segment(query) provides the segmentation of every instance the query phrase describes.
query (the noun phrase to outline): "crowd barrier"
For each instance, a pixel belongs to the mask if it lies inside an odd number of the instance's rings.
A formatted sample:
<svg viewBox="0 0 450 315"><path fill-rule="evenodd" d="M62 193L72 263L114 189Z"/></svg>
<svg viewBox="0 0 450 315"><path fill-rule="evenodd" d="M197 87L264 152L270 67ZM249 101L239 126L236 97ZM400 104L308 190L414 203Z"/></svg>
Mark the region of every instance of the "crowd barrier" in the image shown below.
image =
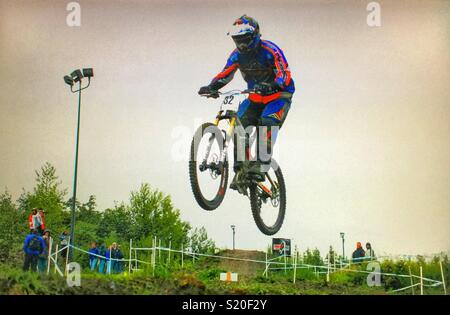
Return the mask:
<svg viewBox="0 0 450 315"><path fill-rule="evenodd" d="M154 274L157 262L156 256L161 257L161 252L168 252L167 261L170 265L171 254L179 254L182 268L184 267L185 258L192 259L193 264L198 257L206 257L224 260L229 260L254 263L260 264L265 266L262 276L268 277L270 272L284 270L286 273L288 270L293 271L293 284L297 279L297 270L304 269L313 269L317 277L322 274L326 274L326 280L330 282L330 275L334 273L343 272L363 273L373 276L377 275L384 276L392 276L410 279L411 285L387 292L393 293L411 289L414 295L414 288L419 286L422 296L424 287L433 287L442 286L446 295L446 288L442 262L440 262L442 281L427 278L422 275L422 266L420 266L420 275L409 274L409 275L384 272L371 271L352 269L351 265L355 263L341 261L337 263L326 262L326 265L313 265L298 261L298 252L294 251L293 256L288 256L284 254L272 258L268 258L268 252L265 253L265 259L261 260L195 252L195 251L182 248L178 250L174 248L161 246L161 241L157 247L157 241L155 236L152 247L133 247L133 241L130 240L129 254L128 258L118 259L90 253L86 250L70 244L59 248L57 243L53 252L53 239L50 240L47 273L50 273L51 266L52 262L54 266L54 272L62 276L66 274L69 257L69 248L79 252L106 260L110 264L114 261L120 261L128 264L128 269L129 273L140 270L139 264L150 265ZM138 251L151 251L151 257L150 261L145 261L138 258ZM65 267L63 272L58 265L58 255L65 250ZM420 281L415 284L413 279L417 279ZM109 274L112 268L108 268Z"/></svg>

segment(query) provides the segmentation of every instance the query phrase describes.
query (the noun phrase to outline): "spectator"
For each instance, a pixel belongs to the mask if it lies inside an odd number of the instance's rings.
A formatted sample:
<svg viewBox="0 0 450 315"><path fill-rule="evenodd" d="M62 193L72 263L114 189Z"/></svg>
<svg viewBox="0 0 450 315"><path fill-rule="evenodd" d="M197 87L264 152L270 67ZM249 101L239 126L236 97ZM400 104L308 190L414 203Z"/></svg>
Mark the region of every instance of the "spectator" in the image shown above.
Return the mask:
<svg viewBox="0 0 450 315"><path fill-rule="evenodd" d="M117 243L113 242L115 243L112 243L110 251L111 263L111 273L117 273L118 269L119 269L118 264L119 266L118 255L118 250Z"/></svg>
<svg viewBox="0 0 450 315"><path fill-rule="evenodd" d="M39 223L36 220L37 213L37 209L35 208L33 208L31 213L30 214L28 218L30 232L38 227L37 226L36 224Z"/></svg>
<svg viewBox="0 0 450 315"><path fill-rule="evenodd" d="M364 259L365 255L365 251L364 251L360 242L357 242L357 246L356 250L352 253L352 262L360 262Z"/></svg>
<svg viewBox="0 0 450 315"><path fill-rule="evenodd" d="M45 230L43 234L42 239L43 239L45 244L44 249L40 255L39 254L38 263L38 271L40 272L44 272L47 270L48 260L50 241L50 232L49 230Z"/></svg>
<svg viewBox="0 0 450 315"><path fill-rule="evenodd" d="M370 243L368 242L367 241L366 246L365 256L367 260L372 260L376 259L374 251L372 248Z"/></svg>
<svg viewBox="0 0 450 315"><path fill-rule="evenodd" d="M104 256L99 258L99 272L103 274L104 272L105 274L106 252L107 250L105 244L103 243L102 242L100 246L98 249L99 255L102 256Z"/></svg>
<svg viewBox="0 0 450 315"><path fill-rule="evenodd" d="M38 210L35 208L33 208L32 212L29 217L29 226L30 230L33 229L37 230L37 233L42 236L44 230L43 217L43 213L41 213L41 211L43 212L42 208L39 209L39 213Z"/></svg>
<svg viewBox="0 0 450 315"><path fill-rule="evenodd" d="M89 252L89 262L90 268L92 271L96 270L98 260L98 256L95 255L99 255L99 250L98 250L96 242L92 242L91 247L88 252Z"/></svg>
<svg viewBox="0 0 450 315"><path fill-rule="evenodd" d="M114 253L113 256L116 260L117 259L114 264L114 273L121 273L123 270L123 263L122 258L123 260L124 256L120 248L120 245L116 244L115 243L115 247L113 250Z"/></svg>
<svg viewBox="0 0 450 315"><path fill-rule="evenodd" d="M112 251L113 245L109 246L105 253L106 272L108 274L110 274L112 271L112 262L111 257L112 259Z"/></svg>
<svg viewBox="0 0 450 315"><path fill-rule="evenodd" d="M38 213L39 218L40 222L40 226L37 227L39 234L43 235L45 231L45 210L44 212L43 208L39 208Z"/></svg>
<svg viewBox="0 0 450 315"><path fill-rule="evenodd" d="M66 257L67 253L67 247L66 247L69 243L69 238L68 231L66 230L64 230L62 234L61 234L59 238L60 238L60 244L61 248L64 248L61 252L62 257Z"/></svg>
<svg viewBox="0 0 450 315"><path fill-rule="evenodd" d="M37 236L37 232L34 228L30 233L25 239L23 249L25 253L25 257L24 261L23 270L27 271L31 269L31 271L36 271L37 269L38 258L45 248L45 244L43 239L38 234Z"/></svg>

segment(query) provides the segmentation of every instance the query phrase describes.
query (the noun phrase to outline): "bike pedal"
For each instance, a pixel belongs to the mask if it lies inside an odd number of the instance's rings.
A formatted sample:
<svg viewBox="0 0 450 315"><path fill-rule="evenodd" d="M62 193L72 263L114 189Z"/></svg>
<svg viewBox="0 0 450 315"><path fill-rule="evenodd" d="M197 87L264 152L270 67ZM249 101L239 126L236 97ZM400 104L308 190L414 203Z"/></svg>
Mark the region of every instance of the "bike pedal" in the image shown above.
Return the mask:
<svg viewBox="0 0 450 315"><path fill-rule="evenodd" d="M239 193L245 195L247 195L247 191L245 187L245 184L243 187L243 183L238 181L235 177L229 187L230 189L235 190Z"/></svg>
<svg viewBox="0 0 450 315"><path fill-rule="evenodd" d="M247 194L247 190L243 188L244 187L238 185L237 188L238 192L241 194L242 194L246 196Z"/></svg>

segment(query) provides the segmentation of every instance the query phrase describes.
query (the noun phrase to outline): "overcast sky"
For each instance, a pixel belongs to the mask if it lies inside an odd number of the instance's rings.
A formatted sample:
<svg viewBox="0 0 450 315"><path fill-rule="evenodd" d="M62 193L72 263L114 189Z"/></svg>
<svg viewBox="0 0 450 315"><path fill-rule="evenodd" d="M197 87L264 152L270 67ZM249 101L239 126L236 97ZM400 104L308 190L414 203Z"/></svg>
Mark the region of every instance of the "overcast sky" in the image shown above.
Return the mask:
<svg viewBox="0 0 450 315"><path fill-rule="evenodd" d="M73 170L77 99L63 82L62 77L77 68L93 66L95 74L91 87L83 93L79 172L79 198L86 201L91 194L96 195L100 209L113 206L115 201L127 201L131 190L137 190L143 181L171 195L183 218L195 226L203 226L220 247L231 247L231 224L235 224L237 248L261 249L271 242L270 238L260 233L253 221L248 200L231 190L221 207L213 212L203 211L195 202L189 186L187 164L189 143L176 135L179 130L187 130L186 141L201 121L212 121L218 109L218 102L197 97L196 92L222 68L234 44L226 34L233 20L245 12L259 20L263 38L273 40L285 51L297 88L292 107L275 148L287 183L287 213L283 227L277 236L292 238L301 250L317 247L323 252L330 245L340 249L339 232L346 231L346 252L353 250L356 241L370 241L377 253L433 253L450 249L450 30L450 1L381 1L381 27L368 27L366 1L81 1L81 27L69 27L66 23L68 1L0 1L0 189L7 187L16 199L23 188L30 189L34 186L34 171L47 161L55 165L64 186L71 190ZM229 88L243 87L243 79L237 74Z"/></svg>

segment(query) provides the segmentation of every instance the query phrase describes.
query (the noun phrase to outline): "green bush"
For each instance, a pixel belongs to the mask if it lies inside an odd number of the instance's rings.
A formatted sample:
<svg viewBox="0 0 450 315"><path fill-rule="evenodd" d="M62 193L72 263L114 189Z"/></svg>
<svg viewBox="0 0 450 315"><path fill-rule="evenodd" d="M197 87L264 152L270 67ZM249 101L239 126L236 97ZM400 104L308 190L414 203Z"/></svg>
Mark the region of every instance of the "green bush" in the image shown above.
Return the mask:
<svg viewBox="0 0 450 315"><path fill-rule="evenodd" d="M209 267L211 268L207 268L199 272L198 275L200 279L205 281L214 280L219 280L220 276L220 273L227 272L223 269L214 267Z"/></svg>
<svg viewBox="0 0 450 315"><path fill-rule="evenodd" d="M6 191L0 195L0 229L1 233L0 244L0 263L4 263L17 264L20 258L22 257L21 252L23 241L28 232L27 223L27 217L25 213L18 210L12 200L12 198L8 191Z"/></svg>

